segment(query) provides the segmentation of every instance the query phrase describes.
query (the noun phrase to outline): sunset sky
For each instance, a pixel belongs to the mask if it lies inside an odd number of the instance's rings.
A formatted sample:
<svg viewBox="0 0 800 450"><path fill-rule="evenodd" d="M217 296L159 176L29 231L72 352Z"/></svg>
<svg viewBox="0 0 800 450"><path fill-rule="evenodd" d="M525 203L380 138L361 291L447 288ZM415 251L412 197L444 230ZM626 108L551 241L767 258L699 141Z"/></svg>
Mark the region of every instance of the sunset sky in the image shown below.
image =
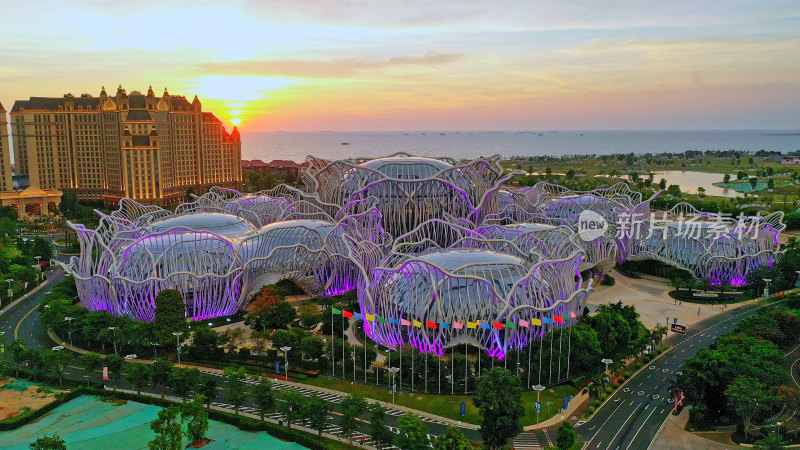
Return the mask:
<svg viewBox="0 0 800 450"><path fill-rule="evenodd" d="M98 95L103 84L112 95L118 85L145 92L150 84L159 95L166 85L171 94L199 95L205 107L227 122L239 117L243 132L266 130L582 129L800 128L800 0L621 1L617 0L543 1L456 1L408 0L401 2L355 0L169 1L106 2L99 0L5 2L0 13L4 27L0 44L0 102L9 110L15 99L85 93Z"/></svg>

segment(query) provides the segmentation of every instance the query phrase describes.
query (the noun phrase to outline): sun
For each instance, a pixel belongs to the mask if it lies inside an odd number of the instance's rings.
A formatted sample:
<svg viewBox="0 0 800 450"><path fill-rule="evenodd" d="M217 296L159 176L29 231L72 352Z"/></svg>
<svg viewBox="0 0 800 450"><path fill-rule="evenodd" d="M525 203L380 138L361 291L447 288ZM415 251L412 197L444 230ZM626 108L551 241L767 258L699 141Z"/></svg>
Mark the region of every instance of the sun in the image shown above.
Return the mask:
<svg viewBox="0 0 800 450"><path fill-rule="evenodd" d="M241 118L232 118L231 121L234 126L239 126L241 123Z"/></svg>

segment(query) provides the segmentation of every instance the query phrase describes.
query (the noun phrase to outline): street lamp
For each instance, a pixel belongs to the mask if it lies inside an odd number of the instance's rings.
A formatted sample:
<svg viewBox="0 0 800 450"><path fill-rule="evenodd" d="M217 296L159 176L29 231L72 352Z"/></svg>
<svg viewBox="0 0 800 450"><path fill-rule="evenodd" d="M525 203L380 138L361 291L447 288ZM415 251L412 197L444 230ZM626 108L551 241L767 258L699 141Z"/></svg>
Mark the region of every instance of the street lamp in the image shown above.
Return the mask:
<svg viewBox="0 0 800 450"><path fill-rule="evenodd" d="M12 284L15 280L8 278L10 279L6 279L6 281L8 284L9 297L13 299L13 291Z"/></svg>
<svg viewBox="0 0 800 450"><path fill-rule="evenodd" d="M608 372L608 368L609 364L613 363L613 360L606 358L602 359L601 362L605 364L605 372Z"/></svg>
<svg viewBox="0 0 800 450"><path fill-rule="evenodd" d="M545 388L545 386L538 384L531 387L537 392L537 406L536 410L537 416L537 424L539 421L539 415L541 408L540 398L540 394Z"/></svg>
<svg viewBox="0 0 800 450"><path fill-rule="evenodd" d="M5 333L4 331L0 331L0 355L4 353L5 352L4 341L3 337Z"/></svg>
<svg viewBox="0 0 800 450"><path fill-rule="evenodd" d="M180 359L181 349L179 337L184 333L179 331L180 332L175 332L171 333L176 337L176 343L177 353L178 363L180 366L181 362Z"/></svg>
<svg viewBox="0 0 800 450"><path fill-rule="evenodd" d="M773 280L764 278L765 279L761 279L766 282L766 286L764 292L764 297L769 297L769 283Z"/></svg>
<svg viewBox="0 0 800 450"><path fill-rule="evenodd" d="M118 352L117 353L116 335L115 331L117 327L114 327L108 327L108 329L112 331L114 338L113 342L114 348L114 353L117 354Z"/></svg>
<svg viewBox="0 0 800 450"><path fill-rule="evenodd" d="M65 317L64 320L68 322L68 333L70 341L70 345L73 345L73 343L71 335L71 322L76 318L69 316Z"/></svg>
<svg viewBox="0 0 800 450"><path fill-rule="evenodd" d="M391 385L392 393L392 403L395 403L395 395L396 389L395 378L394 378L399 369L398 367L391 367L387 370L390 372L392 381L392 387Z"/></svg>
<svg viewBox="0 0 800 450"><path fill-rule="evenodd" d="M42 281L44 277L40 262L41 256L37 255L36 254L35 258L37 261L37 266L40 273L41 279Z"/></svg>
<svg viewBox="0 0 800 450"><path fill-rule="evenodd" d="M285 346L280 348L284 353L285 365L284 363L285 380L288 381L288 352L293 347L287 346Z"/></svg>

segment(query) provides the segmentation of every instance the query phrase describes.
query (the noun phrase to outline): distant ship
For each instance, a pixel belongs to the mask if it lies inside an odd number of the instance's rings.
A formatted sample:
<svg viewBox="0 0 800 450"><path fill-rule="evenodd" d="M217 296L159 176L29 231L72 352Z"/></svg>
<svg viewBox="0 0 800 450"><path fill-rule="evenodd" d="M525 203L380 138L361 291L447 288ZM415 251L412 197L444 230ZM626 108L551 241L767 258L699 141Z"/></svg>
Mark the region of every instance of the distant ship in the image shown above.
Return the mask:
<svg viewBox="0 0 800 450"><path fill-rule="evenodd" d="M350 145L349 142L341 142L341 145Z"/></svg>

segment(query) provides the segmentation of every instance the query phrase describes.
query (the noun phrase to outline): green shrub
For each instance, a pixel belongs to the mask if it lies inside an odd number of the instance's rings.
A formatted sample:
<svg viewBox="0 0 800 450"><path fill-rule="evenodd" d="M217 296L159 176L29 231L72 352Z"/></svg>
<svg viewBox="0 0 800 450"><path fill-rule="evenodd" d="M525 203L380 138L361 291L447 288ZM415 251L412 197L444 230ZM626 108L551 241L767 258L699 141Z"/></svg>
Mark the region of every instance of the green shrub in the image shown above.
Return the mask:
<svg viewBox="0 0 800 450"><path fill-rule="evenodd" d="M595 399L594 404L594 406L599 406L601 404L601 400L599 399Z"/></svg>
<svg viewBox="0 0 800 450"><path fill-rule="evenodd" d="M606 274L603 279L603 284L609 286L614 286L615 284L615 278L612 276L608 274Z"/></svg>
<svg viewBox="0 0 800 450"><path fill-rule="evenodd" d="M629 370L626 370L624 373L624 378L627 378L631 376L632 374L633 373Z"/></svg>
<svg viewBox="0 0 800 450"><path fill-rule="evenodd" d="M588 413L591 414L595 411L595 407L596 406L590 405L587 410Z"/></svg>
<svg viewBox="0 0 800 450"><path fill-rule="evenodd" d="M608 394L612 393L614 389L610 386L609 386L605 388L605 392Z"/></svg>

